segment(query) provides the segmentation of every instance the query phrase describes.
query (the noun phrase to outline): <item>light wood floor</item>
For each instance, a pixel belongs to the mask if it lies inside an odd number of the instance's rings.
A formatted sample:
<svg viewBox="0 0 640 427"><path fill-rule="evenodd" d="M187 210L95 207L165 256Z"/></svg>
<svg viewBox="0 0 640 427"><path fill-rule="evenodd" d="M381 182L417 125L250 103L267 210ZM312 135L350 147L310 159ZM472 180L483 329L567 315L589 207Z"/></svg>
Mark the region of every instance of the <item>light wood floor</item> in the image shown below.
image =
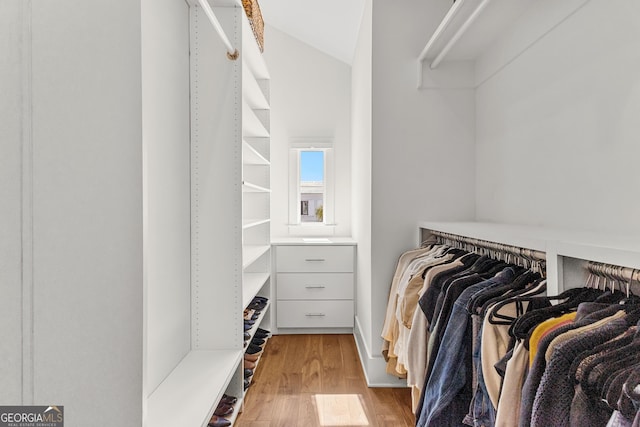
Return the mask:
<svg viewBox="0 0 640 427"><path fill-rule="evenodd" d="M257 368L252 383L245 397L244 411L238 416L235 425L239 427L273 427L376 426L411 427L416 424L411 409L411 400L409 388L368 388L366 384L352 335L281 335L270 338Z"/></svg>

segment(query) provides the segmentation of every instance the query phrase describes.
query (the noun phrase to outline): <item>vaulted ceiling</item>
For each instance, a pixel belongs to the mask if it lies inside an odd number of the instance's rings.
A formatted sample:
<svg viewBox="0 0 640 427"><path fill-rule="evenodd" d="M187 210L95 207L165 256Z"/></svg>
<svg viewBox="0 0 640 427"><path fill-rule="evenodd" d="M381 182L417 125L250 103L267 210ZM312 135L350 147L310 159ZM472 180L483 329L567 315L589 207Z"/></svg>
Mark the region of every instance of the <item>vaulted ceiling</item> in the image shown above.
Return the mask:
<svg viewBox="0 0 640 427"><path fill-rule="evenodd" d="M353 58L358 34L361 22L365 0L260 0L259 3L265 23L339 60L351 65ZM269 44L267 39L264 44Z"/></svg>

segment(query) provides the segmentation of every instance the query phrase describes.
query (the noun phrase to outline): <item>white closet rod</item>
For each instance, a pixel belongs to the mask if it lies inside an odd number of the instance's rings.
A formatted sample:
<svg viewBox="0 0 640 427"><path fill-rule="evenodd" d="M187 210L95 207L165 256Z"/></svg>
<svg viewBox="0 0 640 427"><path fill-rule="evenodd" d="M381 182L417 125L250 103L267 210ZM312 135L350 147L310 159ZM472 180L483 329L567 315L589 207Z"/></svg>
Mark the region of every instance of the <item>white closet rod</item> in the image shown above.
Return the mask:
<svg viewBox="0 0 640 427"><path fill-rule="evenodd" d="M418 58L418 89L422 86L423 79L422 76L422 68L423 62L429 52L448 27L460 10L465 2L465 0L458 0L449 10L425 46ZM461 26L457 30L430 64L430 69L435 69L457 42L464 34L478 17L491 0L482 0Z"/></svg>
<svg viewBox="0 0 640 427"><path fill-rule="evenodd" d="M233 47L229 39L223 29L221 25L207 1L208 0L198 0L198 2L203 9L209 20L223 42L227 49L227 57L231 60L235 60L238 58L239 54L238 50Z"/></svg>

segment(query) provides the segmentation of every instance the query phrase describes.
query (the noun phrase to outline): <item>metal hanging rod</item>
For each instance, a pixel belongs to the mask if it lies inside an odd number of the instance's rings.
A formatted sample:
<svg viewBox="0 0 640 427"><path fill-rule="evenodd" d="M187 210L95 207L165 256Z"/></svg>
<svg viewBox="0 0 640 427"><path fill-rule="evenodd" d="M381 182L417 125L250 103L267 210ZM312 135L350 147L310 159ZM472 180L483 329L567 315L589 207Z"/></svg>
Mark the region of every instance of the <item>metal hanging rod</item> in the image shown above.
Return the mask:
<svg viewBox="0 0 640 427"><path fill-rule="evenodd" d="M430 233L445 241L458 242L477 248L500 252L513 255L532 261L538 262L547 260L545 252L525 248L494 242L474 238L433 230L429 230Z"/></svg>
<svg viewBox="0 0 640 427"><path fill-rule="evenodd" d="M606 279L629 282L632 281L638 281L640 278L640 270L628 267L625 267L608 264L589 261L587 265L587 270L592 274Z"/></svg>
<svg viewBox="0 0 640 427"><path fill-rule="evenodd" d="M231 60L235 60L239 57L239 53L237 49L233 47L230 41L212 9L206 0L198 0L198 4L202 7L210 22L218 34L227 49L227 57Z"/></svg>

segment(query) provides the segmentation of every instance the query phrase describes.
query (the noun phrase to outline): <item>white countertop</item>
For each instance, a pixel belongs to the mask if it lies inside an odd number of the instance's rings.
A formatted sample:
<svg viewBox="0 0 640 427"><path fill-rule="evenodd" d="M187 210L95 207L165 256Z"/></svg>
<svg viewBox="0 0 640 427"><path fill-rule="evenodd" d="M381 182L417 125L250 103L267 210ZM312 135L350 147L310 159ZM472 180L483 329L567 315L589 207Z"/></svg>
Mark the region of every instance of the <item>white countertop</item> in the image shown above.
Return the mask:
<svg viewBox="0 0 640 427"><path fill-rule="evenodd" d="M277 238L273 237L271 243L273 245L342 245L357 245L357 242L353 238L347 237L289 237Z"/></svg>

